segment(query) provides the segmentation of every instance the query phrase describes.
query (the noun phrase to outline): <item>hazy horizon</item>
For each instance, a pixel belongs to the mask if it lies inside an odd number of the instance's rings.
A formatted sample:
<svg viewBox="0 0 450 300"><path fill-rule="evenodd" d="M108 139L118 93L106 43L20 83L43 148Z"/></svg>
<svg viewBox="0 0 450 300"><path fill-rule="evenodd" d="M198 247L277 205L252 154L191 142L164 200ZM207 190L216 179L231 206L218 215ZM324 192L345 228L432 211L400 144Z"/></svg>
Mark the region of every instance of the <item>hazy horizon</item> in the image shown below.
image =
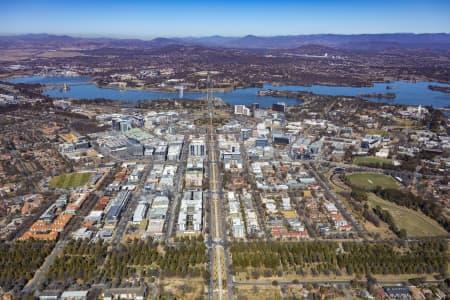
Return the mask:
<svg viewBox="0 0 450 300"><path fill-rule="evenodd" d="M0 35L37 34L41 33L87 37L103 37L151 39L157 37L206 37L216 35L228 37L240 37L248 35L263 36L331 34L427 33L450 33L450 19L447 14L450 9L450 1L437 0L425 1L410 1L402 0L393 2L385 0L373 2L361 1L338 1L334 0L314 1L302 1L282 0L274 2L268 1L219 1L213 2L202 0L192 3L176 0L167 3L163 1L91 1L83 0L75 2L47 0L40 1L18 0L0 4Z"/></svg>
<svg viewBox="0 0 450 300"><path fill-rule="evenodd" d="M215 37L226 38L244 38L249 36L253 36L262 38L281 37L309 36L333 35L340 36L350 36L373 35L396 35L400 34L409 35L436 35L441 34L450 35L450 32L422 32L418 33L414 32L396 32L388 33L384 32L374 33L366 33L348 34L344 33L340 34L332 33L302 34L290 34L268 35L262 35L248 34L236 36L231 36L216 34L209 35L189 36L156 36L145 38L125 36L117 35L119 36L109 35L100 35L70 34L61 33L61 34L42 32L37 33L0 33L0 36L5 37L16 37L30 35L37 35L60 36L58 37L66 36L74 38L78 38L121 39L136 39L145 41L149 41L157 38L176 39L187 39L191 38L195 39L200 38L211 38Z"/></svg>

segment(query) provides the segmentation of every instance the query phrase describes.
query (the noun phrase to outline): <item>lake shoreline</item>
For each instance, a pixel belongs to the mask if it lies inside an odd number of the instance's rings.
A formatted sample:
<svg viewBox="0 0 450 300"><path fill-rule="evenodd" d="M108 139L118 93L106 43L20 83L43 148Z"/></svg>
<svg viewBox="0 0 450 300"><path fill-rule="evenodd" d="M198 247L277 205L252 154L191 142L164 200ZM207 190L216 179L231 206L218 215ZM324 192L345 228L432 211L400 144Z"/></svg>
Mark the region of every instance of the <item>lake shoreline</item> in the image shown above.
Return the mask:
<svg viewBox="0 0 450 300"><path fill-rule="evenodd" d="M357 87L326 85L312 85L308 86L296 85L283 85L279 83L268 84L246 87L214 88L214 95L233 105L250 105L257 103L264 107L269 107L276 102L284 102L288 105L296 105L303 99L294 99L287 97L270 95L263 97L256 95L263 90L278 90L282 94L288 95L288 92L296 92L300 91L311 92L318 95L343 96L350 96L357 97L361 95L387 95L389 90L395 90L396 99L385 99L378 97L371 99L365 97L361 99L373 102L392 104L432 106L436 108L447 107L450 103L450 94L430 90L427 86L436 84L435 82L397 81L389 81L381 83L375 83L370 87ZM96 80L86 76L72 77L42 77L32 76L30 77L21 77L9 80L10 83L43 84L43 94L57 99L83 99L87 100L98 99L110 99L114 101L129 101L163 99L180 99L179 92L175 87L151 88L140 88L111 86L97 86ZM199 99L206 97L206 89L184 89L184 98ZM63 88L66 83L68 88Z"/></svg>

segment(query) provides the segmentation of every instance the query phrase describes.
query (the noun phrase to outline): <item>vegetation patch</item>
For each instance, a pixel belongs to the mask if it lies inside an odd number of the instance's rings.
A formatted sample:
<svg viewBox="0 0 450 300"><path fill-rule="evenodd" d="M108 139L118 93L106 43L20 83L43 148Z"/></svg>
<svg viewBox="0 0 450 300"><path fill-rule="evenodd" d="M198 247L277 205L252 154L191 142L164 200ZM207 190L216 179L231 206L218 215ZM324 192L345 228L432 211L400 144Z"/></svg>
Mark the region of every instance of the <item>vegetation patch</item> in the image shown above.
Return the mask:
<svg viewBox="0 0 450 300"><path fill-rule="evenodd" d="M68 173L53 177L50 181L48 185L52 188L69 188L82 186L87 183L90 178L92 174L93 173L87 172L83 172L79 173Z"/></svg>
<svg viewBox="0 0 450 300"><path fill-rule="evenodd" d="M28 281L33 277L34 273L42 264L52 250L53 246L52 242L36 240L29 240L12 243L0 243L0 287L7 291L14 288L22 289Z"/></svg>
<svg viewBox="0 0 450 300"><path fill-rule="evenodd" d="M445 273L447 269L447 242L443 240L428 240L417 242L411 242L407 245L394 245L387 243L379 243L375 244L348 242L339 243L335 242L310 242L296 243L282 242L278 243L268 242L255 242L251 243L237 242L231 246L233 269L235 273L252 271L252 273L259 273L251 276L256 279L261 275L268 277L275 275L281 278L286 271L293 271L302 277L311 274L315 276L333 274L337 276L360 274L422 274Z"/></svg>
<svg viewBox="0 0 450 300"><path fill-rule="evenodd" d="M116 247L101 241L94 243L90 243L86 240L71 240L66 246L60 256L56 258L47 273L47 288L53 288L60 285L67 286L72 282L76 282L80 284L108 283L114 286L119 286L124 281L130 278L147 279L160 276L182 278L204 278L209 277L205 269L206 257L206 248L202 238L194 239L185 238L175 241L179 244L174 247L159 244L151 239L143 240L133 240Z"/></svg>
<svg viewBox="0 0 450 300"><path fill-rule="evenodd" d="M365 134L375 135L379 135L384 137L388 137L389 135L389 134L386 130L380 129L366 129L365 132Z"/></svg>
<svg viewBox="0 0 450 300"><path fill-rule="evenodd" d="M187 281L183 278L175 278L171 277L166 279L161 280L161 292L160 299L203 299L205 289L205 285L203 279L194 279Z"/></svg>
<svg viewBox="0 0 450 300"><path fill-rule="evenodd" d="M445 230L450 231L450 221L447 217L442 206L435 201L430 200L426 200L423 198L408 191L403 191L396 189L376 189L375 194L382 198L394 203L405 207L414 209L419 210L424 214L437 222L444 227Z"/></svg>
<svg viewBox="0 0 450 300"><path fill-rule="evenodd" d="M382 165L392 165L392 160L387 158L382 158L371 156L366 156L362 157L356 157L353 159L353 163L357 165L369 166L382 167L384 166Z"/></svg>
<svg viewBox="0 0 450 300"><path fill-rule="evenodd" d="M412 127L415 123L415 121L407 119L397 118L393 118L393 119L398 126L401 126L407 128Z"/></svg>
<svg viewBox="0 0 450 300"><path fill-rule="evenodd" d="M359 173L355 174L351 174L346 176L346 177L349 182L351 186L355 186L362 189L370 191L378 188L387 189L398 189L400 186L393 177L384 174L372 173Z"/></svg>
<svg viewBox="0 0 450 300"><path fill-rule="evenodd" d="M422 213L418 211L404 207L398 205L382 199L371 193L368 193L368 202L371 207L376 209L377 207L388 212L392 216L394 224L397 228L406 230L408 236L417 237L422 237L443 236L447 235L446 230L441 227L437 222L426 216Z"/></svg>

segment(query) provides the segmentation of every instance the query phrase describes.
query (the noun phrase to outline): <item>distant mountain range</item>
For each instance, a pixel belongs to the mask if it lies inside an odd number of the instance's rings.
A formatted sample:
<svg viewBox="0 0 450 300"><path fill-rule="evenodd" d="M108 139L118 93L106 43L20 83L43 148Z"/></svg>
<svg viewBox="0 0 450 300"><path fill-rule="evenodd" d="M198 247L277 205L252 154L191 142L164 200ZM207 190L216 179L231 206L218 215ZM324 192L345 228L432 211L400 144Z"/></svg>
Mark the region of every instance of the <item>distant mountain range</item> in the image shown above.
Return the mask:
<svg viewBox="0 0 450 300"><path fill-rule="evenodd" d="M44 48L48 49L55 48L115 47L126 48L151 48L164 47L170 45L198 45L210 47L256 49L290 49L312 44L343 49L380 50L394 48L415 49L419 48L428 49L450 49L450 34L444 33L417 34L407 33L396 33L394 34L370 34L348 35L327 34L275 36L265 37L250 35L242 37L226 37L222 36L171 38L156 38L151 40L104 38L93 38L73 37L65 35L32 34L9 36L0 36L0 48Z"/></svg>
<svg viewBox="0 0 450 300"><path fill-rule="evenodd" d="M185 41L211 46L231 47L240 48L255 48L288 49L310 44L321 45L331 47L350 49L375 49L398 48L431 48L450 49L450 34L443 33L433 34L418 34L400 33L398 34L372 34L350 35L323 34L313 35L302 35L282 36L262 37L250 35L244 37L234 38L217 36L194 38L186 38L182 40Z"/></svg>

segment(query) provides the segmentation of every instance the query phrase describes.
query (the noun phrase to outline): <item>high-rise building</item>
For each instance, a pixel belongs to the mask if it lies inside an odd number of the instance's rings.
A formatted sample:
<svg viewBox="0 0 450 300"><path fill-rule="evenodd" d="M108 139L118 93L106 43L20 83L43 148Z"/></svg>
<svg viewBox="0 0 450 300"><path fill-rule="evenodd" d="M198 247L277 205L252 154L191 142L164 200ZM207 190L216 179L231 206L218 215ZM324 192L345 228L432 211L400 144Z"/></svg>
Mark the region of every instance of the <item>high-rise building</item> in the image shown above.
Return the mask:
<svg viewBox="0 0 450 300"><path fill-rule="evenodd" d="M112 120L112 129L116 131L124 132L129 131L132 127L131 125L132 121L131 119L117 118L113 119Z"/></svg>
<svg viewBox="0 0 450 300"><path fill-rule="evenodd" d="M280 102L272 104L272 109L273 111L282 112L284 113L286 110L286 104L283 102Z"/></svg>

